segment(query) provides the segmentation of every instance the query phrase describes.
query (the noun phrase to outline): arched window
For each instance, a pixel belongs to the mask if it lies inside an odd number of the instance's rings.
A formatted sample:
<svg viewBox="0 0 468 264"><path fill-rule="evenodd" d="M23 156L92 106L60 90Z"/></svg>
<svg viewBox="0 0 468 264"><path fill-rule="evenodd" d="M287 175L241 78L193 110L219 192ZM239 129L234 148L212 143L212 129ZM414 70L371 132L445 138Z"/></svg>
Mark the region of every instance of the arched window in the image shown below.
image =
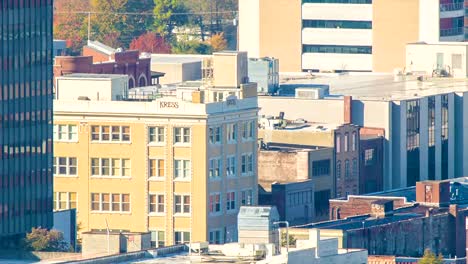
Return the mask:
<svg viewBox="0 0 468 264"><path fill-rule="evenodd" d="M356 132L352 132L351 145L352 143L352 150L353 152L356 151L356 146L357 136Z"/></svg>
<svg viewBox="0 0 468 264"><path fill-rule="evenodd" d="M336 178L339 179L341 178L341 162L339 159L336 164Z"/></svg>
<svg viewBox="0 0 468 264"><path fill-rule="evenodd" d="M349 178L350 174L350 166L349 161L347 158L345 161L345 178Z"/></svg>
<svg viewBox="0 0 468 264"><path fill-rule="evenodd" d="M145 76L146 75L141 74L139 78L138 84L139 82L139 87L143 87L147 86L147 80Z"/></svg>
<svg viewBox="0 0 468 264"><path fill-rule="evenodd" d="M357 159L353 159L352 170L352 175L353 177L357 177L358 175L358 164Z"/></svg>
<svg viewBox="0 0 468 264"><path fill-rule="evenodd" d="M344 152L348 152L349 150L349 134L347 133L345 133L344 140Z"/></svg>
<svg viewBox="0 0 468 264"><path fill-rule="evenodd" d="M135 86L135 81L133 77L131 75L129 78L129 89L136 87Z"/></svg>
<svg viewBox="0 0 468 264"><path fill-rule="evenodd" d="M340 134L336 134L336 153L340 153L341 151L341 136Z"/></svg>

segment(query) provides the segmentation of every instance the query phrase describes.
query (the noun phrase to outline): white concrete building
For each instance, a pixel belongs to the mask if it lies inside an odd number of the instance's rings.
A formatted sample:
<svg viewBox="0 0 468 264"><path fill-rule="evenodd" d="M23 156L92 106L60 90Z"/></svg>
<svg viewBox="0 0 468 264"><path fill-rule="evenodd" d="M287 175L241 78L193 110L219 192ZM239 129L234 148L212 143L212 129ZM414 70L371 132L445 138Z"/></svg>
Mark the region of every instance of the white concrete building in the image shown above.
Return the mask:
<svg viewBox="0 0 468 264"><path fill-rule="evenodd" d="M394 77L390 75L350 75L335 77L325 77L314 79L313 83L330 84L330 93L354 96L351 105L347 106L344 100L338 97L326 98L318 100L297 99L290 97L259 97L260 115L275 115L284 110L286 118L291 119L303 118L310 122L345 123L344 113L346 109L350 109L352 123L361 126L371 128L382 128L385 132L384 155L384 190L414 185L416 181L430 179L445 179L459 177L468 175L468 119L468 79L435 78L419 81L414 77Z"/></svg>

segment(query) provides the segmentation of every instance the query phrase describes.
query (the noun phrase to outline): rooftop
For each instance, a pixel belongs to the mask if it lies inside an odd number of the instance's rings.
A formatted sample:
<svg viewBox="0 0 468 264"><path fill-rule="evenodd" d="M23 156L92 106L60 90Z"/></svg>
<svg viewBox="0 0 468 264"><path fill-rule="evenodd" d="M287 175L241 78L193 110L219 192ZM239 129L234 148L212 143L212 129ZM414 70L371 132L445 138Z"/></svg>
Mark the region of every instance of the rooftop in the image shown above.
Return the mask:
<svg viewBox="0 0 468 264"><path fill-rule="evenodd" d="M212 56L206 55L192 55L162 54L151 54L151 63L168 64L180 64L185 63L202 62L204 58L209 58Z"/></svg>
<svg viewBox="0 0 468 264"><path fill-rule="evenodd" d="M289 74L281 76L281 84L312 85L329 85L331 96L349 95L362 100L378 100L382 101L403 100L428 96L432 95L456 92L468 91L468 78L464 79L446 78L437 78L425 77L423 81L419 81L416 76L395 76L392 74L386 74L368 73L364 74L358 73L336 74L323 74L311 75L307 73Z"/></svg>
<svg viewBox="0 0 468 264"><path fill-rule="evenodd" d="M102 43L98 41L94 41L88 40L87 44L88 46L93 48L105 54L110 55L111 55L117 51L117 50Z"/></svg>
<svg viewBox="0 0 468 264"><path fill-rule="evenodd" d="M294 144L290 144L271 142L267 142L264 147L262 144L261 149L263 151L271 151L288 152L309 151L310 151L322 149L326 148L322 146L302 145Z"/></svg>
<svg viewBox="0 0 468 264"><path fill-rule="evenodd" d="M127 75L111 74L102 74L82 73L71 73L73 74L69 74L62 76L56 78L61 79L113 79L128 78Z"/></svg>

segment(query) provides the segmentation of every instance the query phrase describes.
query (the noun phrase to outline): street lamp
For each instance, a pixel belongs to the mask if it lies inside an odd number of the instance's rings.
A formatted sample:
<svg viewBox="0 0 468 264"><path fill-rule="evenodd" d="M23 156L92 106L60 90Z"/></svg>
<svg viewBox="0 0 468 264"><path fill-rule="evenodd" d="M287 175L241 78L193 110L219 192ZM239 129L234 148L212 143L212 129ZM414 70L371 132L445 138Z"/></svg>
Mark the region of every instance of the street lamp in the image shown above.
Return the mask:
<svg viewBox="0 0 468 264"><path fill-rule="evenodd" d="M289 227L289 222L287 221L276 221L278 222L273 222L273 224L277 225L281 224L285 224L286 226L286 239L287 249L287 253L289 253L289 229L288 231ZM281 244L281 238L280 240L280 246Z"/></svg>

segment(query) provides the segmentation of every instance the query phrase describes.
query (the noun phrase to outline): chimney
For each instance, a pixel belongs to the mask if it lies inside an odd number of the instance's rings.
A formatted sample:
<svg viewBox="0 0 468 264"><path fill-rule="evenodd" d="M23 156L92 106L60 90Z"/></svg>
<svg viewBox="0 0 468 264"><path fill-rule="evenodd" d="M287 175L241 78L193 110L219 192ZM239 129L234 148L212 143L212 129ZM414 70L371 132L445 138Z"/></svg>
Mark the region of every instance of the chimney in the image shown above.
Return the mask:
<svg viewBox="0 0 468 264"><path fill-rule="evenodd" d="M416 200L418 203L430 206L437 206L435 207L448 206L450 203L450 182L446 181L424 181L416 183Z"/></svg>
<svg viewBox="0 0 468 264"><path fill-rule="evenodd" d="M344 96L344 123L347 124L351 124L352 122L352 97L350 96Z"/></svg>
<svg viewBox="0 0 468 264"><path fill-rule="evenodd" d="M393 215L393 200L378 200L371 203L371 216L377 218L384 218L387 216Z"/></svg>

